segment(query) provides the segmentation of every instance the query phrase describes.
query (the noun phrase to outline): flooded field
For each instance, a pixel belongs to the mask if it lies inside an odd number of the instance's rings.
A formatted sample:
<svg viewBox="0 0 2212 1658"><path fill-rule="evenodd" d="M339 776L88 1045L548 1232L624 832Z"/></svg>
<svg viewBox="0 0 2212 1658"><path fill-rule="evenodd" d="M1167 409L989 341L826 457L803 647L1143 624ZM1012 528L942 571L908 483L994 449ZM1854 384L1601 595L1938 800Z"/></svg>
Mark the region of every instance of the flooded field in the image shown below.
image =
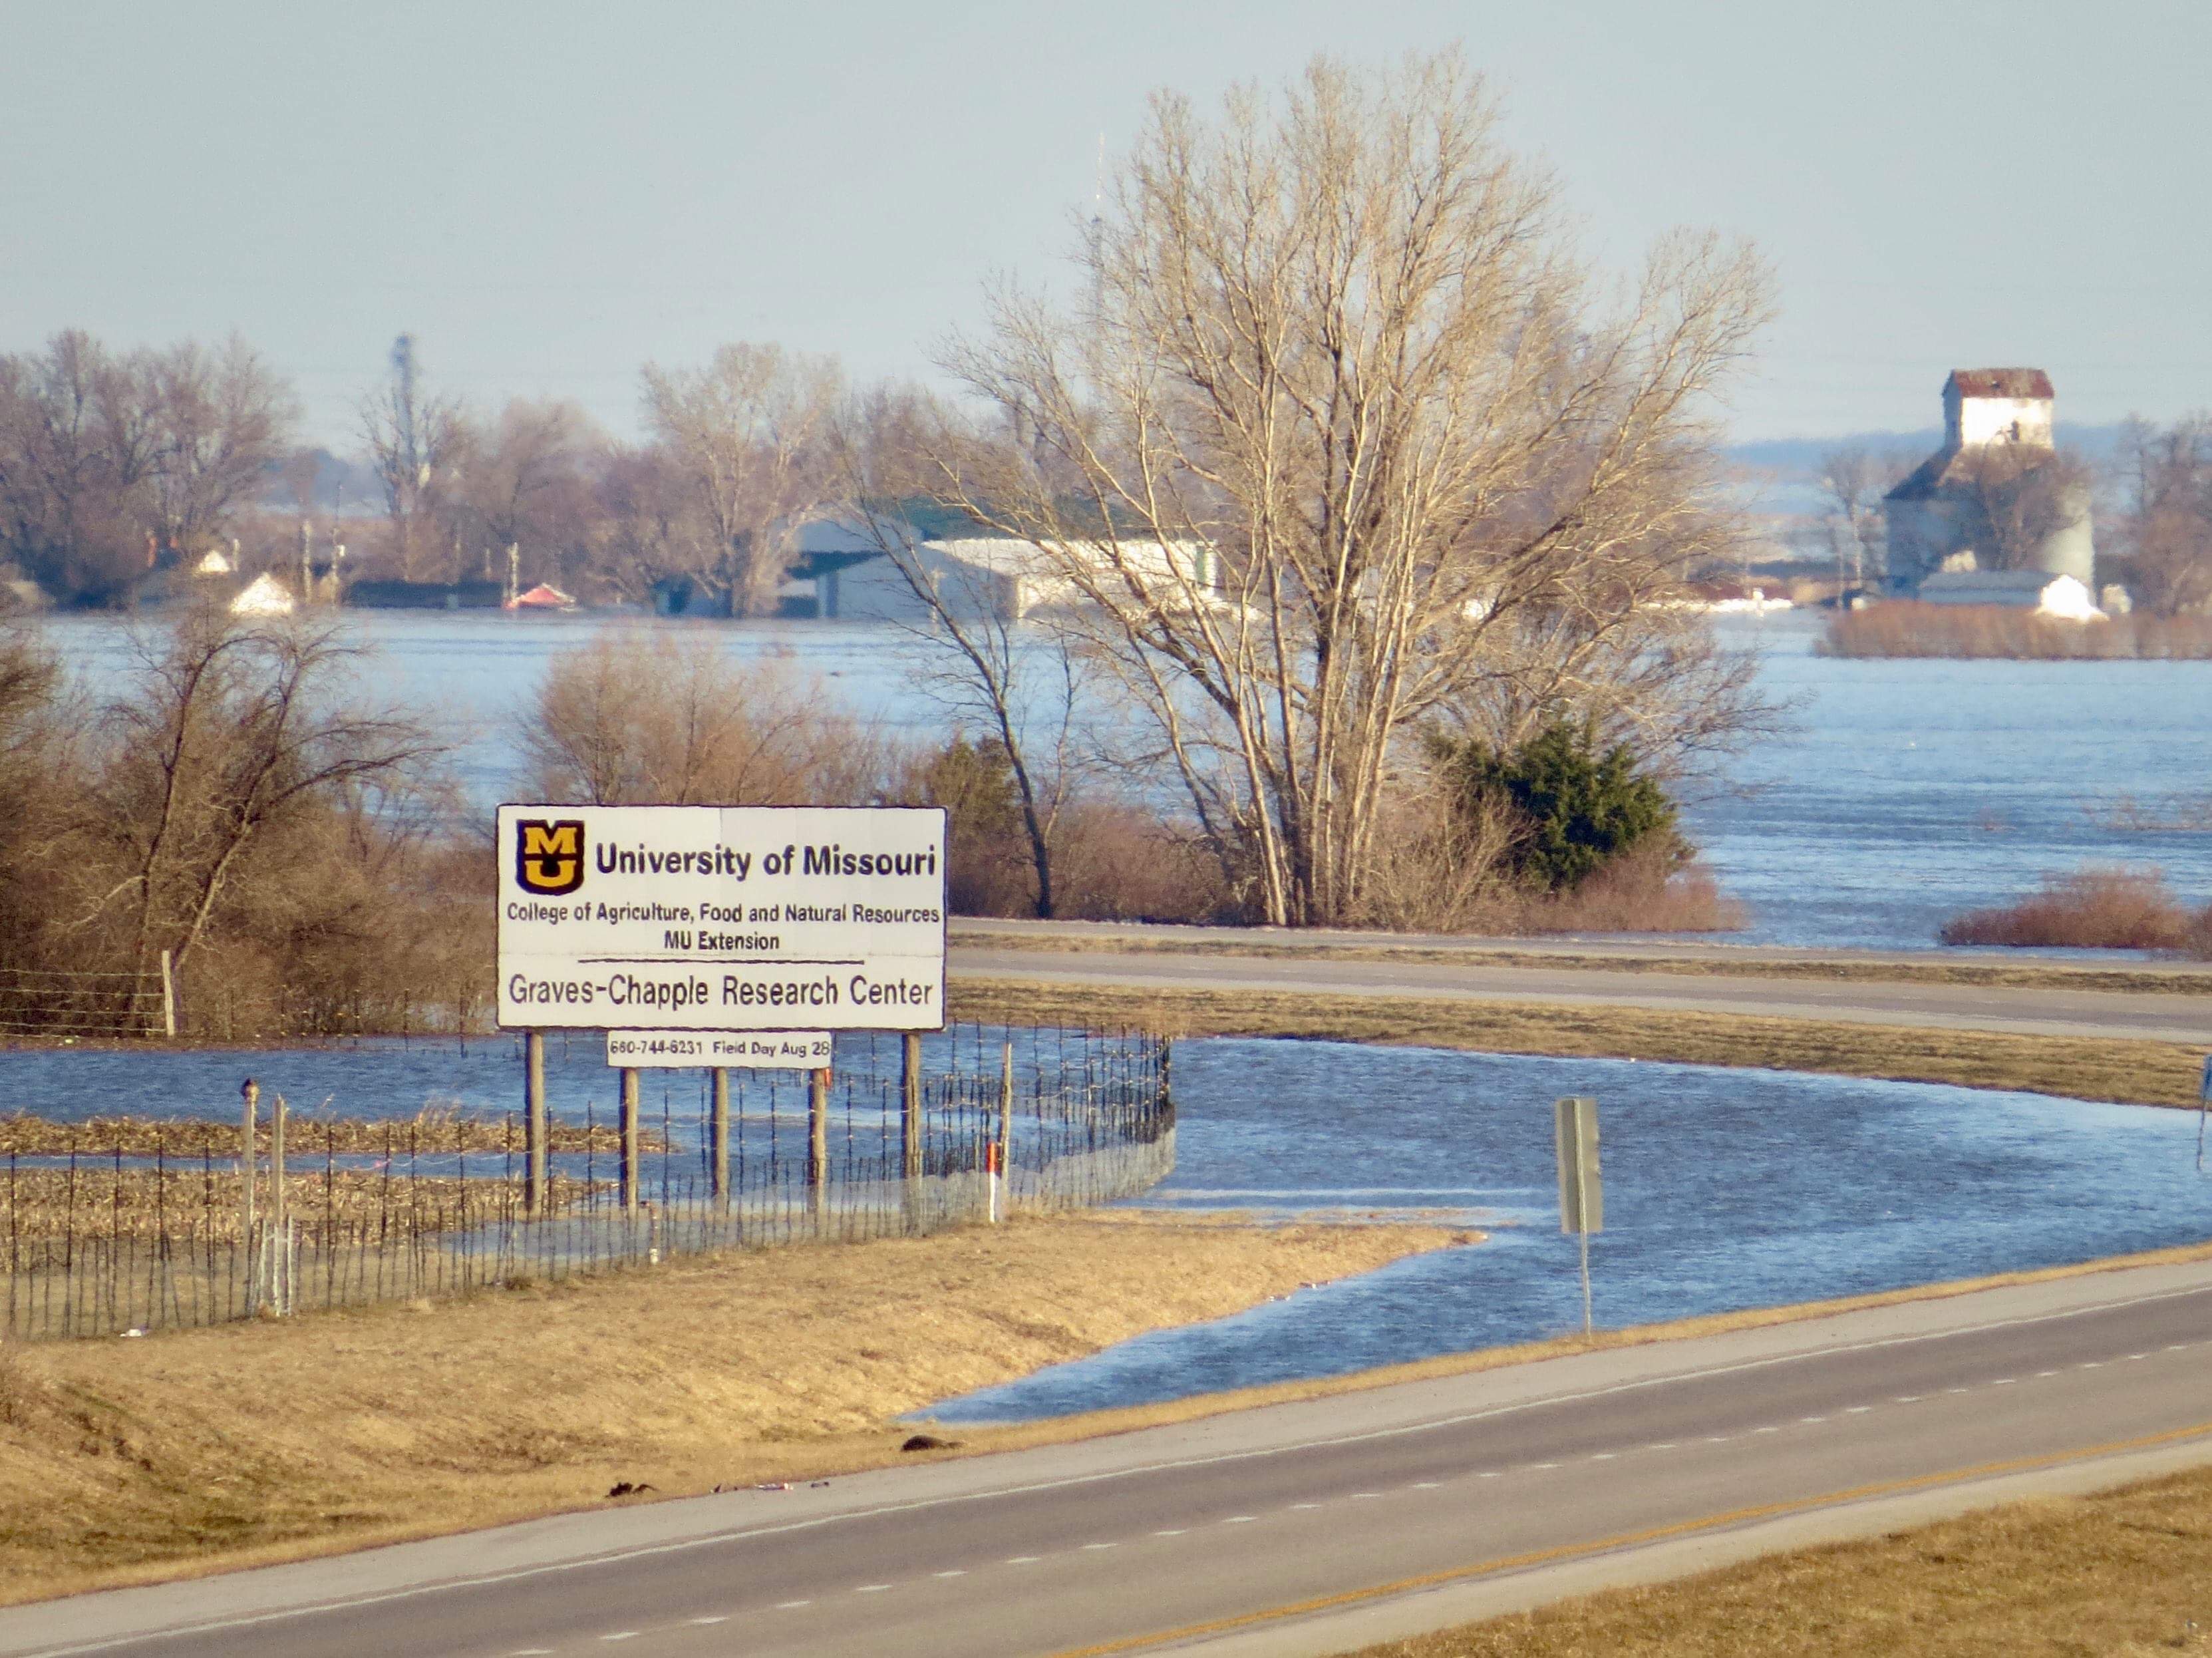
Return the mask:
<svg viewBox="0 0 2212 1658"><path fill-rule="evenodd" d="M1423 1212L1487 1230L1487 1245L1428 1255L1212 1324L1147 1335L1100 1355L942 1406L946 1420L1021 1420L1346 1371L1577 1330L1581 1315L1574 1241L1558 1232L1550 1105L1568 1092L1600 1099L1607 1230L1591 1242L1596 1321L1608 1327L1871 1291L2200 1241L2212 1235L2212 1181L2196 1171L2196 1114L1826 1076L1300 1042L1215 1040L1178 1044L1175 1075L1182 1109L1178 1169L1144 1204L1291 1212L1323 1209L1400 1218Z"/></svg>

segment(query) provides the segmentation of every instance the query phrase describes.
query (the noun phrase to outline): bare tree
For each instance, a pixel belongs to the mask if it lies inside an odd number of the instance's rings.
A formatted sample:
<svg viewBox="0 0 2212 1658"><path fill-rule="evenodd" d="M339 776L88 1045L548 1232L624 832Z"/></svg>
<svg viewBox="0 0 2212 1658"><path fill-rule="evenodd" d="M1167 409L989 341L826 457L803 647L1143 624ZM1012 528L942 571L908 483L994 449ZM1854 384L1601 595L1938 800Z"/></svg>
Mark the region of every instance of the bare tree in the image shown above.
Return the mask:
<svg viewBox="0 0 2212 1658"><path fill-rule="evenodd" d="M1869 580L1879 583L1887 573L1887 537L1881 501L1912 470L1913 462L1899 453L1851 445L1826 452L1819 463L1818 483L1829 507L1823 527L1842 580L1848 566L1848 584L1863 588Z"/></svg>
<svg viewBox="0 0 2212 1658"><path fill-rule="evenodd" d="M1069 315L1014 290L996 295L988 335L956 349L948 366L998 414L935 454L932 489L982 523L1039 547L1068 592L1085 640L1145 712L1205 831L1269 922L1327 925L1360 918L1389 799L1420 780L1418 734L1440 726L1510 747L1565 706L1664 763L1734 737L1757 711L1744 665L1724 658L1678 598L1690 566L1732 550L1743 526L1725 498L1711 400L1767 313L1765 271L1747 249L1690 234L1662 241L1618 308L1605 307L1559 237L1552 184L1500 148L1490 99L1455 54L1366 76L1321 59L1278 99L1237 91L1217 124L1164 94L1078 256L1089 301Z"/></svg>
<svg viewBox="0 0 2212 1658"><path fill-rule="evenodd" d="M2138 602L2156 614L2167 616L2212 609L2212 416L2198 413L2162 430L2133 421L2125 430L2118 466L2124 496L2118 536L2127 556L2130 586Z"/></svg>
<svg viewBox="0 0 2212 1658"><path fill-rule="evenodd" d="M428 580L434 566L450 571L452 558L439 515L453 481L469 431L458 400L428 392L422 384L411 336L401 335L394 343L387 380L363 400L359 415L362 434L383 492L392 536L392 559L401 580Z"/></svg>
<svg viewBox="0 0 2212 1658"><path fill-rule="evenodd" d="M643 374L647 422L681 486L684 513L665 551L669 568L659 574L686 575L701 585L728 615L754 615L769 611L788 565L793 522L821 504L832 484L825 439L842 386L836 361L758 343L723 346L703 369L671 371L649 364Z"/></svg>
<svg viewBox="0 0 2212 1658"><path fill-rule="evenodd" d="M866 804L881 785L886 758L875 735L836 706L820 686L769 664L740 664L727 654L720 638L708 632L675 641L635 629L611 629L555 658L537 689L523 733L541 798L603 804L757 805Z"/></svg>
<svg viewBox="0 0 2212 1658"><path fill-rule="evenodd" d="M180 968L207 936L251 850L295 817L347 791L397 786L442 750L421 725L399 714L362 708L346 678L359 653L331 626L249 624L216 611L193 611L168 635L147 641L137 686L106 706L99 722L106 760L90 796L89 829L122 873L76 920L83 928L118 915L132 965L143 974L165 948Z"/></svg>
<svg viewBox="0 0 2212 1658"><path fill-rule="evenodd" d="M299 410L292 392L240 337L234 336L216 353L188 343L151 359L147 372L158 447L152 484L164 544L190 556L214 545L239 510L254 505L267 485L270 471L286 457Z"/></svg>
<svg viewBox="0 0 2212 1658"><path fill-rule="evenodd" d="M452 509L465 537L473 538L483 557L503 568L507 548L517 547L531 568L551 570L585 553L599 534L600 515L595 478L605 452L605 440L584 411L568 402L511 400L495 421L471 432L462 446Z"/></svg>
<svg viewBox="0 0 2212 1658"><path fill-rule="evenodd" d="M118 356L82 331L56 335L39 355L0 356L0 547L50 592L64 600L118 603L153 562L155 526L150 493L161 448L148 393L151 370L144 355Z"/></svg>
<svg viewBox="0 0 2212 1658"><path fill-rule="evenodd" d="M2093 477L2085 464L2069 453L2024 444L1993 443L1970 448L1960 458L1959 471L1980 520L1975 562L1983 569L2033 569L2051 537L2076 525L2088 510Z"/></svg>

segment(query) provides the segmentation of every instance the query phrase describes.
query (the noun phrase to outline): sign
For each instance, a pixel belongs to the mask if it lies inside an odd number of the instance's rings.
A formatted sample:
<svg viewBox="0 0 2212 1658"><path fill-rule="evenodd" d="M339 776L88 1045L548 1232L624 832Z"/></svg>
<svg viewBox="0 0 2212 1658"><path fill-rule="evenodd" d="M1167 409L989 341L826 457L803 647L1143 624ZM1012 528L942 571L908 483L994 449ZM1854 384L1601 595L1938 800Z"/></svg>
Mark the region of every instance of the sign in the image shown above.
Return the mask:
<svg viewBox="0 0 2212 1658"><path fill-rule="evenodd" d="M941 809L506 805L498 808L497 1018L501 1029L638 1029L721 1034L787 1029L933 1030L945 1026L946 815Z"/></svg>
<svg viewBox="0 0 2212 1658"><path fill-rule="evenodd" d="M1558 1157L1561 1232L1589 1236L1603 1230L1602 1182L1600 1171L1596 1102L1591 1097L1567 1097L1555 1102L1555 1132Z"/></svg>
<svg viewBox="0 0 2212 1658"><path fill-rule="evenodd" d="M608 1031L606 1040L606 1063L613 1068L734 1068L811 1070L829 1067L832 1062L832 1037L829 1032L705 1032L663 1030L656 1031Z"/></svg>

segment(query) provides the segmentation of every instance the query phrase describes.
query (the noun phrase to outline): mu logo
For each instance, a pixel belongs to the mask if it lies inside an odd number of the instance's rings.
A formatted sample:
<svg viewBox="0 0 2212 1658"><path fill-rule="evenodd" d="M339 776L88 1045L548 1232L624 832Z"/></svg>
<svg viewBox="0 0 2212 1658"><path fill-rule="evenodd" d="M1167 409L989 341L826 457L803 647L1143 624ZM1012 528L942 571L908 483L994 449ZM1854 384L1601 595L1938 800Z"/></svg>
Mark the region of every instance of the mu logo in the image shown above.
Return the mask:
<svg viewBox="0 0 2212 1658"><path fill-rule="evenodd" d="M515 869L517 881L524 890L538 895L561 896L577 890L585 878L585 826L581 820L518 820Z"/></svg>

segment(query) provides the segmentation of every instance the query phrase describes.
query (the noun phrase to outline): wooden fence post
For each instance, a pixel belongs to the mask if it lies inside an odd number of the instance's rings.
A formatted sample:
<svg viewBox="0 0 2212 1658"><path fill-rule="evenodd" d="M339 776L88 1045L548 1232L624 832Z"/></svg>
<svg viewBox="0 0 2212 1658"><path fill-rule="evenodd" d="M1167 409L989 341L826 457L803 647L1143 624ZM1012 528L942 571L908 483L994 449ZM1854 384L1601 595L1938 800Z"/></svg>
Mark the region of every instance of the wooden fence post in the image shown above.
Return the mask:
<svg viewBox="0 0 2212 1658"><path fill-rule="evenodd" d="M717 1066L711 1072L710 1169L711 1193L717 1211L726 1213L730 1206L729 1175L729 1080L726 1068Z"/></svg>
<svg viewBox="0 0 2212 1658"><path fill-rule="evenodd" d="M175 1000L172 952L165 948L160 954L162 1014L165 1037L173 1039L177 1033Z"/></svg>
<svg viewBox="0 0 2212 1658"><path fill-rule="evenodd" d="M922 1173L921 1136L921 1045L919 1033L905 1033L902 1042L902 1177L910 1182Z"/></svg>
<svg viewBox="0 0 2212 1658"><path fill-rule="evenodd" d="M258 1309L259 1299L259 1263L256 1236L256 1189L258 1165L257 1135L259 1088L254 1078L247 1078L241 1085L242 1130L240 1164L240 1248L247 1276L246 1313L249 1316Z"/></svg>
<svg viewBox="0 0 2212 1658"><path fill-rule="evenodd" d="M828 1157L828 1105L831 1071L826 1066L811 1072L809 1112L809 1136L806 1169L808 1214L818 1220L824 1209Z"/></svg>
<svg viewBox="0 0 2212 1658"><path fill-rule="evenodd" d="M619 1139L620 1144L620 1201L625 1214L634 1213L638 1206L641 1169L639 1078L636 1069L625 1067L619 1072L620 1085Z"/></svg>
<svg viewBox="0 0 2212 1658"><path fill-rule="evenodd" d="M270 1258L269 1298L274 1311L280 1315L288 1315L292 1309L289 1272L288 1219L285 1187L287 1102L281 1092L276 1095L270 1122L270 1190L268 1227Z"/></svg>

